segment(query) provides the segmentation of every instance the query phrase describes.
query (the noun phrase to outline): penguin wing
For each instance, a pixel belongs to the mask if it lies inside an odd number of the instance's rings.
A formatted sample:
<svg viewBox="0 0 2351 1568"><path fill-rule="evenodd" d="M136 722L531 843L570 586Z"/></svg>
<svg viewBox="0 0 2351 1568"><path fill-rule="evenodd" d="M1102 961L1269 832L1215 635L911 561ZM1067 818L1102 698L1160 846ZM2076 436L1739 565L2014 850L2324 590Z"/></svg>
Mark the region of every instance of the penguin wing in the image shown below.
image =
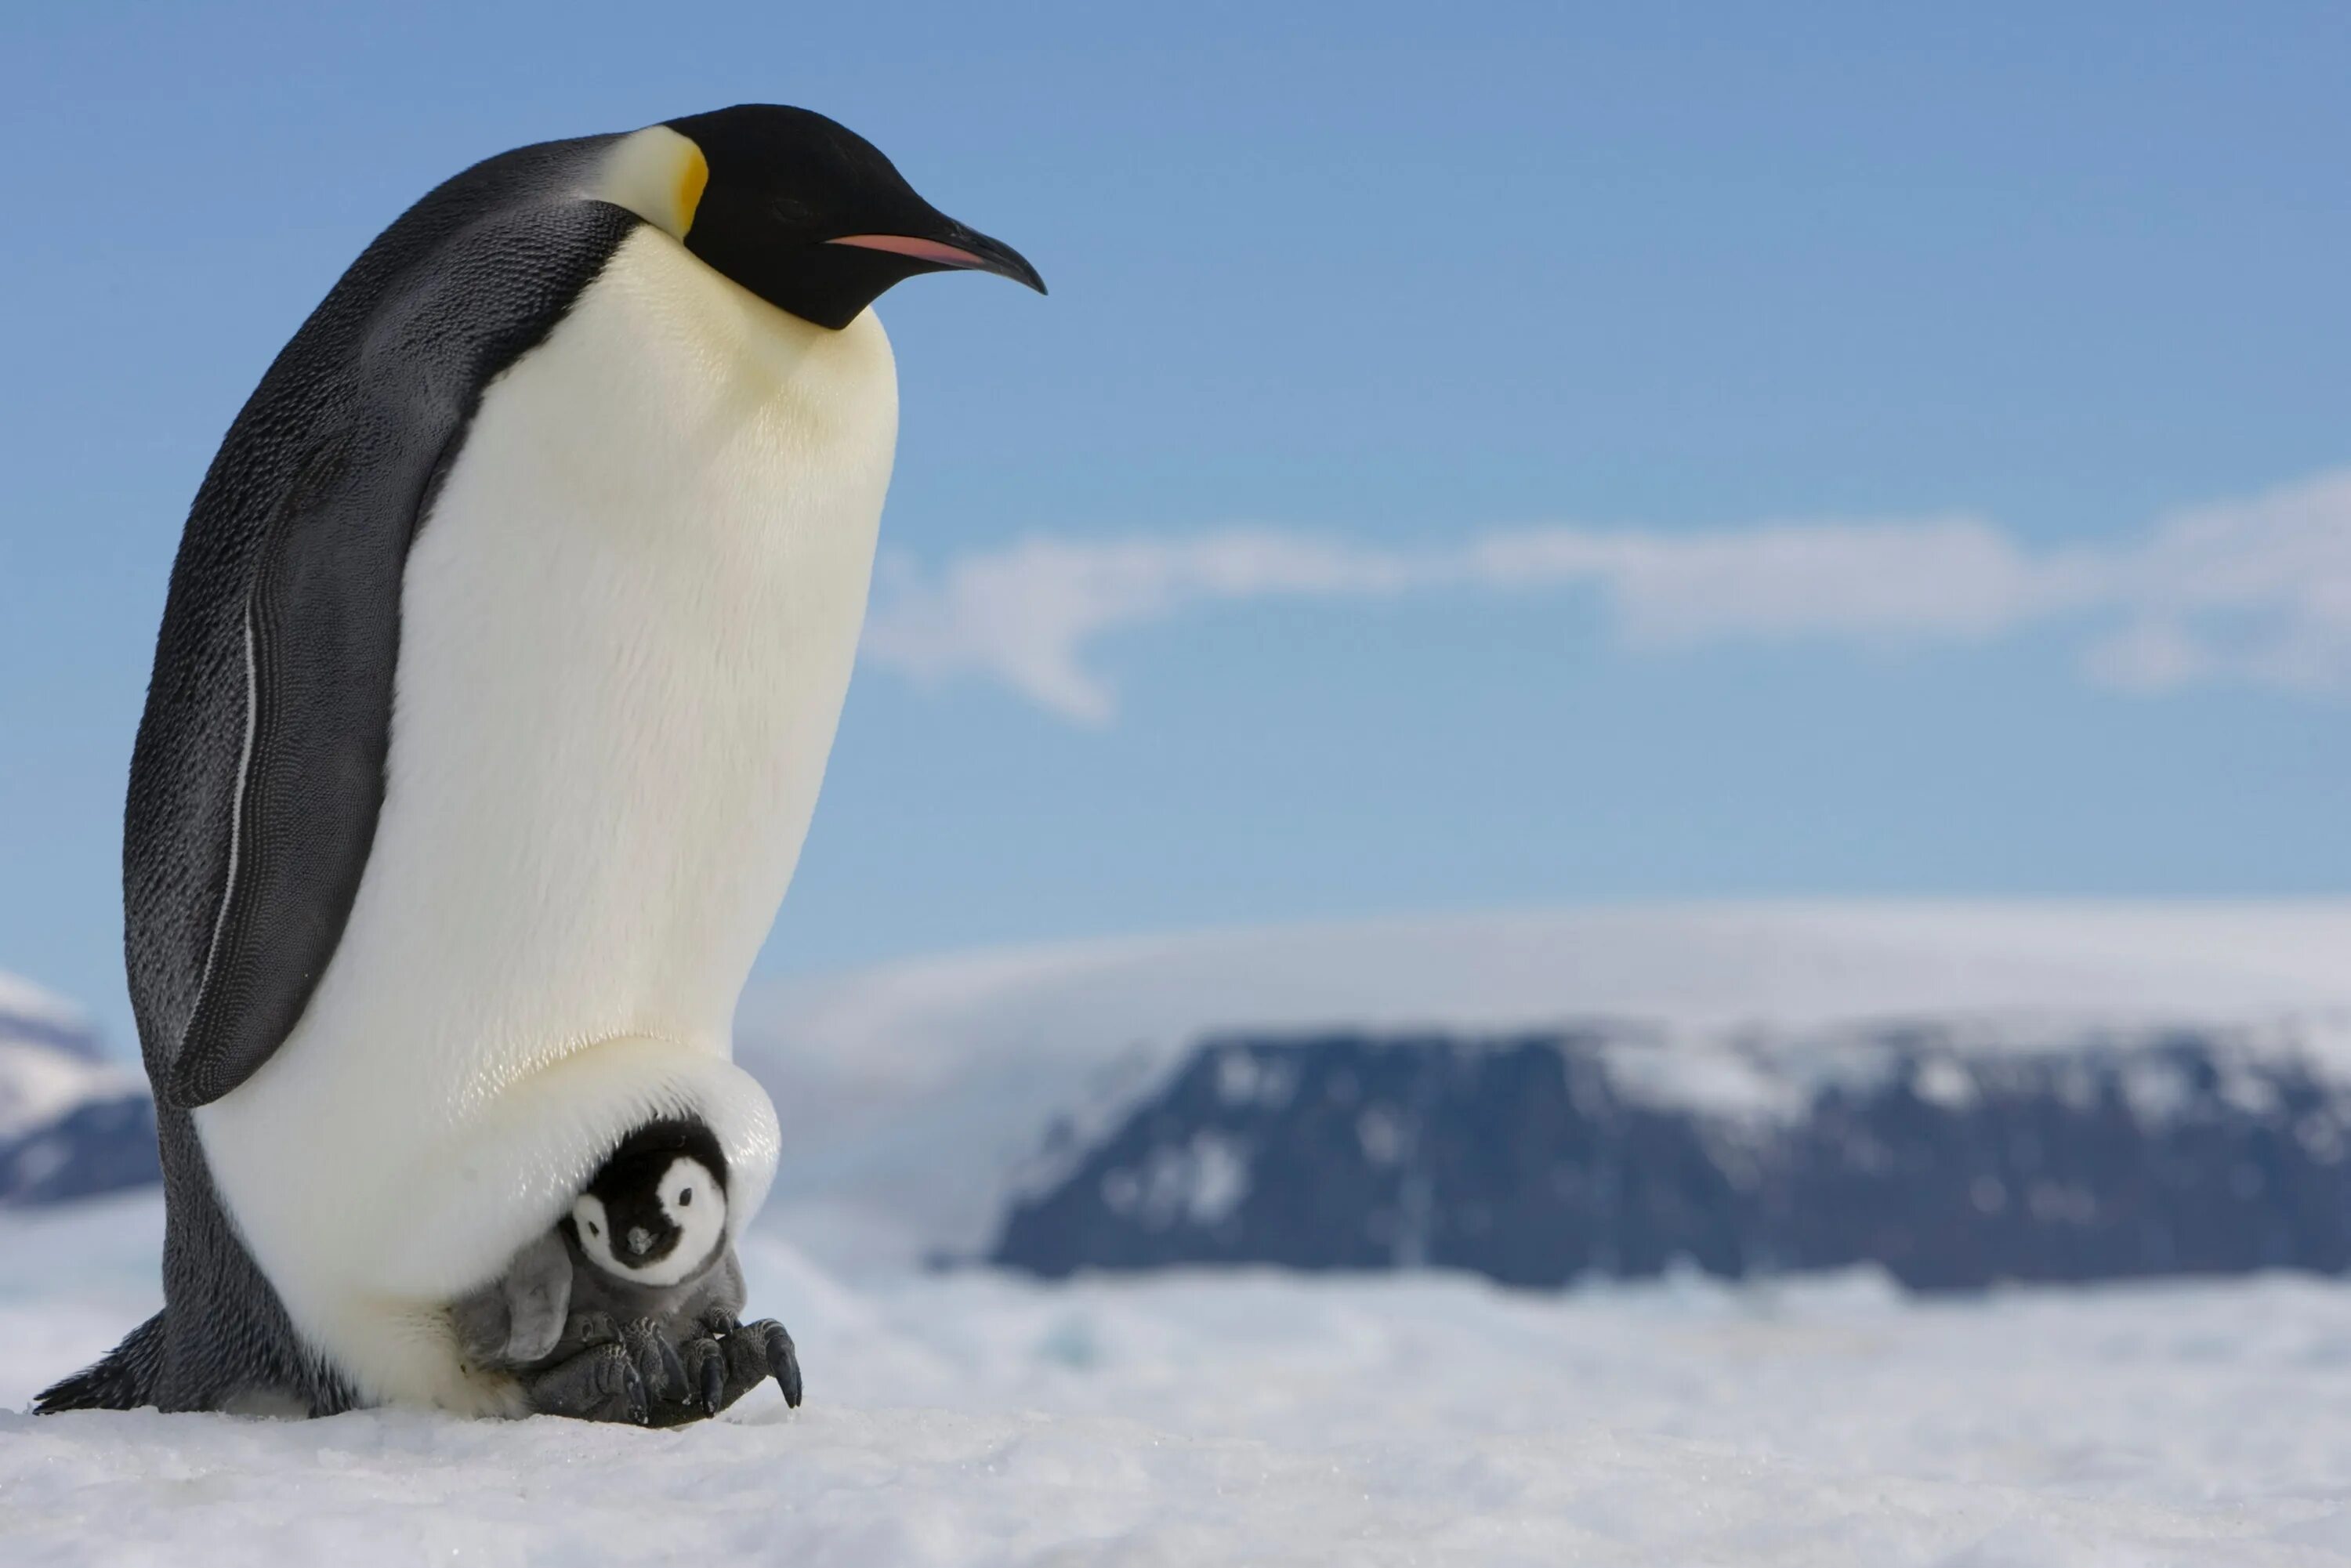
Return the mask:
<svg viewBox="0 0 2351 1568"><path fill-rule="evenodd" d="M229 432L193 506L174 570L133 769L125 841L126 946L150 1076L164 1103L191 1108L226 1095L260 1068L296 1025L335 952L362 878L384 792L405 559L488 382L544 339L639 220L622 209L580 196L577 169L596 141L527 149L476 167L431 194L371 245L281 353Z"/></svg>

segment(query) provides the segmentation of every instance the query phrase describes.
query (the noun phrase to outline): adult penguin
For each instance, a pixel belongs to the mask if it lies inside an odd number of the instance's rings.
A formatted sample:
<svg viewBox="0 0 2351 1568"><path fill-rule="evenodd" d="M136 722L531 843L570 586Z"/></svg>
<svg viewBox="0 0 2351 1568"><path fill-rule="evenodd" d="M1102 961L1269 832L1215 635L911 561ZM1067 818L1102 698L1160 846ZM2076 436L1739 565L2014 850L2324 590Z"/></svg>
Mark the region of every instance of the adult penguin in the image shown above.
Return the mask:
<svg viewBox="0 0 2351 1568"><path fill-rule="evenodd" d="M166 1171L165 1307L97 1365L50 1388L38 1406L329 1411L391 1401L487 1413L517 1408L512 1384L465 1364L445 1310L551 1225L629 1131L663 1117L699 1120L716 1134L733 1177L730 1236L763 1198L778 1150L773 1106L730 1059L732 1010L799 856L849 679L895 439L895 371L871 301L912 274L977 268L1043 288L1017 252L937 213L866 141L809 110L748 104L624 133L534 145L485 161L429 193L369 246L278 356L229 431L197 494L174 567L129 786L124 860L128 970Z"/></svg>

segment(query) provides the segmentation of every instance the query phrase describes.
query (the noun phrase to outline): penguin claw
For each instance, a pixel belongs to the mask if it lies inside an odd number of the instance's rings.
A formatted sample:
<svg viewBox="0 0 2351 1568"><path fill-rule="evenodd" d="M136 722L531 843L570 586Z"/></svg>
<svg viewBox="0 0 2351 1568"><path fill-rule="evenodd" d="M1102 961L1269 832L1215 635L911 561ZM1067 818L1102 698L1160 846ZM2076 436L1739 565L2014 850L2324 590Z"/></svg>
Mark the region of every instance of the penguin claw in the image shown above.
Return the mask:
<svg viewBox="0 0 2351 1568"><path fill-rule="evenodd" d="M714 1359L705 1364L702 1380L702 1400L706 1415L716 1416L721 1408L724 1401L726 1378L723 1359Z"/></svg>
<svg viewBox="0 0 2351 1568"><path fill-rule="evenodd" d="M689 1391L698 1401L705 1416L716 1415L725 1405L726 1378L726 1356L719 1341L716 1337L705 1336L689 1342L684 1348Z"/></svg>
<svg viewBox="0 0 2351 1568"><path fill-rule="evenodd" d="M760 1333L768 1372L777 1382L788 1406L796 1409L800 1406L803 1395L802 1379L793 1340L782 1324L771 1319L754 1325Z"/></svg>

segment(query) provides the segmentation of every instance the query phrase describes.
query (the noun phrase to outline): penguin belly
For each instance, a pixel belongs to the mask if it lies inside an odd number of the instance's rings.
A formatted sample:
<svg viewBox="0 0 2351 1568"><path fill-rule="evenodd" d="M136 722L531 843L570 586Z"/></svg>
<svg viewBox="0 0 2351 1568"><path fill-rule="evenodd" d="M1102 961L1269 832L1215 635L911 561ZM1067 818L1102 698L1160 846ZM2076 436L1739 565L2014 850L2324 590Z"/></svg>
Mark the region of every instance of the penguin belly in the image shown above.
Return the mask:
<svg viewBox="0 0 2351 1568"><path fill-rule="evenodd" d="M462 1366L443 1310L550 1226L622 1135L656 1114L698 1114L716 1130L731 1165L730 1234L759 1206L778 1156L773 1106L730 1059L733 1009L790 878L815 802L854 658L895 438L895 378L887 340L870 310L837 332L794 319L706 268L665 233L635 230L549 338L489 385L404 569L386 790L370 856L340 943L294 1031L247 1083L194 1113L206 1160L230 1216L310 1348L371 1399L496 1409L507 1393Z"/></svg>

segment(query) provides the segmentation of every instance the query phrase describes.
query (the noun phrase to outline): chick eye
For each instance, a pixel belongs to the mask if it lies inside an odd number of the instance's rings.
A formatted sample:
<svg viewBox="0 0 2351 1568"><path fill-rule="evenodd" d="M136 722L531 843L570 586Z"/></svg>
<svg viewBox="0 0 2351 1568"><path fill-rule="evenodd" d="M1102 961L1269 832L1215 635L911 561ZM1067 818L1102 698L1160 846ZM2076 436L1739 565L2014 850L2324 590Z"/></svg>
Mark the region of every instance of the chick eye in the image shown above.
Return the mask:
<svg viewBox="0 0 2351 1568"><path fill-rule="evenodd" d="M690 1206L694 1195L692 1187L688 1186L681 1190L678 1200L680 1207Z"/></svg>
<svg viewBox="0 0 2351 1568"><path fill-rule="evenodd" d="M592 1236L601 1236L601 1228L593 1222L590 1222L588 1226L589 1233Z"/></svg>

